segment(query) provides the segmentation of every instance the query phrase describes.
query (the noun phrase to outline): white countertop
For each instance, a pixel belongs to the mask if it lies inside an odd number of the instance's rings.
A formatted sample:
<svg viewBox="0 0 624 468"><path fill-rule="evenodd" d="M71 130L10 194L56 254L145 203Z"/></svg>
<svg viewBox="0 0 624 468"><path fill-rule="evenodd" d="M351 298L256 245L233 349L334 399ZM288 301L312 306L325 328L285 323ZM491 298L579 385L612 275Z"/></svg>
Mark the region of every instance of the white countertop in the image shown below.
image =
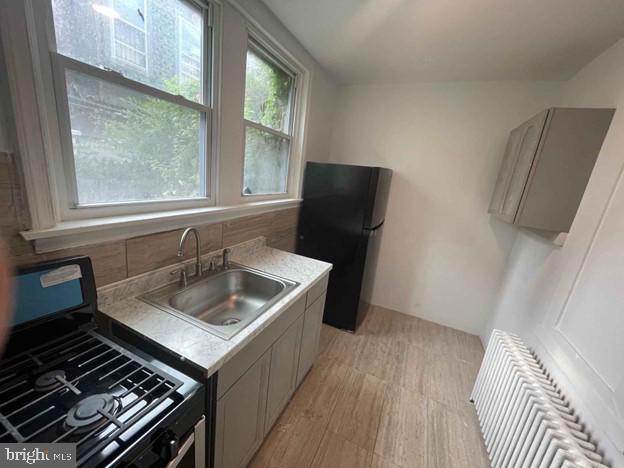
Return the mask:
<svg viewBox="0 0 624 468"><path fill-rule="evenodd" d="M100 312L141 335L148 340L202 369L207 377L211 375L278 317L310 288L331 270L331 264L267 247L257 242L250 248L233 249L231 258L234 262L301 283L253 322L229 340L222 339L182 319L133 297L114 301L105 296L99 303ZM99 292L100 296L111 295L109 291ZM136 290L134 296L147 292ZM123 289L124 285L115 285L116 288Z"/></svg>

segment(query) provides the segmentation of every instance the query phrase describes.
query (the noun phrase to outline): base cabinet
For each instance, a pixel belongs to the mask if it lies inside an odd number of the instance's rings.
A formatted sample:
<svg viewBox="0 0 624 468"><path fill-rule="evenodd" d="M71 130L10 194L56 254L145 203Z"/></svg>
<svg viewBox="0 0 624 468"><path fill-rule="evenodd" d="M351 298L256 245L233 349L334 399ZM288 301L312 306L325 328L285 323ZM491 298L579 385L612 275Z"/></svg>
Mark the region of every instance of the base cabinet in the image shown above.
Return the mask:
<svg viewBox="0 0 624 468"><path fill-rule="evenodd" d="M253 455L260 446L263 440L265 432L266 407L271 353L267 351L228 391L217 403L215 443L215 468L239 468L247 466Z"/></svg>
<svg viewBox="0 0 624 468"><path fill-rule="evenodd" d="M241 468L247 465L299 385L315 361L318 352L327 281L326 277L292 305L227 363L218 373L216 416L214 468Z"/></svg>

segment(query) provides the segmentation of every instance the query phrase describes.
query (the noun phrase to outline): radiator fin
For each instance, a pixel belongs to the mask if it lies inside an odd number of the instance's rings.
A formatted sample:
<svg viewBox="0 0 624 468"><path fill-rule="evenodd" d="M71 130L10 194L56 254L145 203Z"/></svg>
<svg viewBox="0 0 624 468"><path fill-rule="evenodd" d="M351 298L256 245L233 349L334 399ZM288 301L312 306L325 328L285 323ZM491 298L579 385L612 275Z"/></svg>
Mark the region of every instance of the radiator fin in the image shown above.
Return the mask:
<svg viewBox="0 0 624 468"><path fill-rule="evenodd" d="M560 390L533 352L529 350L518 336L498 330L493 330L471 397L476 409L484 440L493 468L606 468L602 458Z"/></svg>

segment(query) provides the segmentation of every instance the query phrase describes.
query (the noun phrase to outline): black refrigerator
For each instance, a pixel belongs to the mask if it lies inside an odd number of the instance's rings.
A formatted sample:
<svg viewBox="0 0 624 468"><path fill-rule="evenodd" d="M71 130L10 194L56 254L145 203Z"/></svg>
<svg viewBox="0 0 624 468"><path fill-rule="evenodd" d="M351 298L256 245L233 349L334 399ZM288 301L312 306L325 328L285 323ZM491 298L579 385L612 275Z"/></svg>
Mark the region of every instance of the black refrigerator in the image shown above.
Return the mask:
<svg viewBox="0 0 624 468"><path fill-rule="evenodd" d="M346 330L355 331L363 319L368 309L389 193L392 171L387 168L308 162L304 175L303 198L298 228L297 249L298 254L332 263L333 268L330 274L323 320L327 324Z"/></svg>

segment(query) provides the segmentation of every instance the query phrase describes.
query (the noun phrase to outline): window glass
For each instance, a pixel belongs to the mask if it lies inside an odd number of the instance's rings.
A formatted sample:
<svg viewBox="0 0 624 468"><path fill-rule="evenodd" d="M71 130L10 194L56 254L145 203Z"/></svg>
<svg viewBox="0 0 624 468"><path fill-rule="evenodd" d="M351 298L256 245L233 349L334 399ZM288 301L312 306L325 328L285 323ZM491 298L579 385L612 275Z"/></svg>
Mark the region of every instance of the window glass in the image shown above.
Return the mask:
<svg viewBox="0 0 624 468"><path fill-rule="evenodd" d="M71 70L66 70L66 78L78 199L78 204L90 204L158 200L170 200L203 196L203 161L201 113L197 111Z"/></svg>
<svg viewBox="0 0 624 468"><path fill-rule="evenodd" d="M144 0L113 0L114 10L120 15L113 19L113 54L114 58L124 63L137 67L143 71L147 68L146 47L145 6Z"/></svg>
<svg viewBox="0 0 624 468"><path fill-rule="evenodd" d="M202 52L201 41L201 30L200 25L195 24L186 17L180 14L179 19L179 75L180 83L186 86L192 85L200 81L201 75L201 56Z"/></svg>
<svg viewBox="0 0 624 468"><path fill-rule="evenodd" d="M286 139L250 126L246 127L244 170L244 188L243 192L245 195L262 194L283 193L287 191L289 149L290 141Z"/></svg>
<svg viewBox="0 0 624 468"><path fill-rule="evenodd" d="M245 103L244 113L245 119L285 133L289 133L291 97L293 78L280 67L274 63L262 57L259 53L250 48L247 53Z"/></svg>
<svg viewBox="0 0 624 468"><path fill-rule="evenodd" d="M91 65L114 70L131 79L174 94L180 94L189 99L201 102L201 91L202 61L201 46L204 42L202 9L182 0L53 0L53 12L57 49L59 53Z"/></svg>

